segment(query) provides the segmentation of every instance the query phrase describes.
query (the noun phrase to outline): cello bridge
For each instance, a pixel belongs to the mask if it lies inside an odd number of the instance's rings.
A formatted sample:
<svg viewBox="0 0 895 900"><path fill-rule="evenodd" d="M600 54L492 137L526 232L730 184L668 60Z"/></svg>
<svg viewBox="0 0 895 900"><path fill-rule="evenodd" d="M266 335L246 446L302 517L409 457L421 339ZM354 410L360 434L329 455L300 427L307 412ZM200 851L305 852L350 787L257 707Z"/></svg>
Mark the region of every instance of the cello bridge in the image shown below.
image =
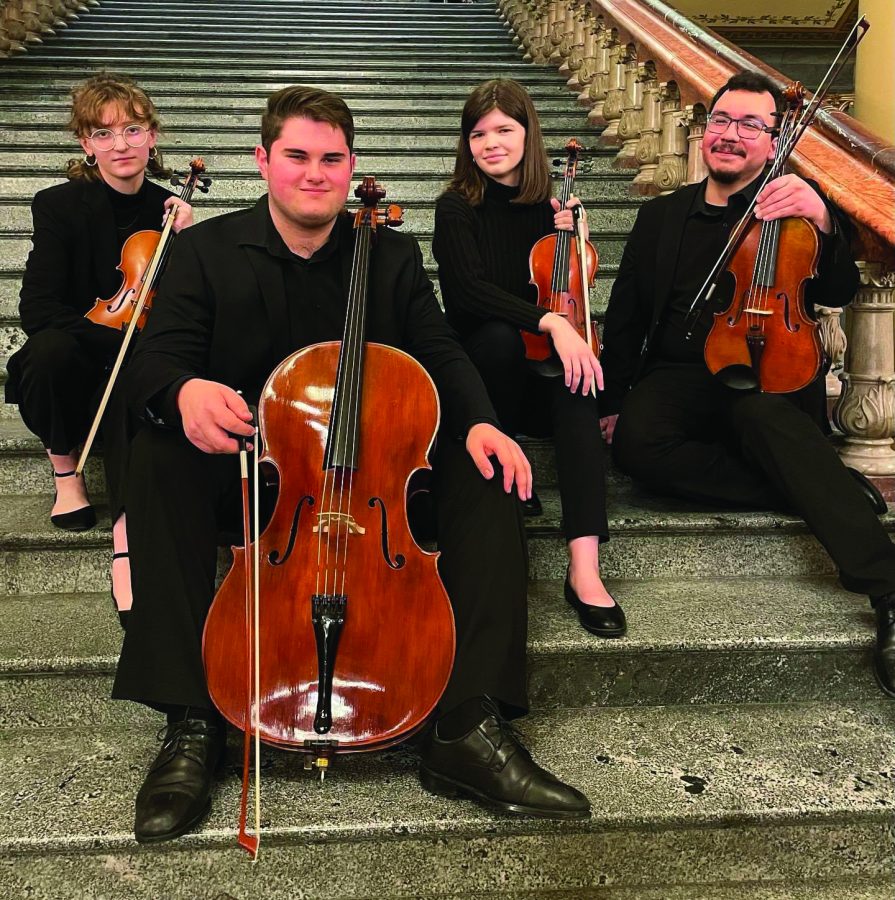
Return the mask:
<svg viewBox="0 0 895 900"><path fill-rule="evenodd" d="M747 308L742 311L746 314L756 315L763 316L770 316L773 314L772 311L765 309Z"/></svg>
<svg viewBox="0 0 895 900"><path fill-rule="evenodd" d="M332 531L340 532L345 529L348 535L364 535L366 529L358 524L350 513L327 510L316 514L317 522L312 529L312 533L319 533L328 534Z"/></svg>

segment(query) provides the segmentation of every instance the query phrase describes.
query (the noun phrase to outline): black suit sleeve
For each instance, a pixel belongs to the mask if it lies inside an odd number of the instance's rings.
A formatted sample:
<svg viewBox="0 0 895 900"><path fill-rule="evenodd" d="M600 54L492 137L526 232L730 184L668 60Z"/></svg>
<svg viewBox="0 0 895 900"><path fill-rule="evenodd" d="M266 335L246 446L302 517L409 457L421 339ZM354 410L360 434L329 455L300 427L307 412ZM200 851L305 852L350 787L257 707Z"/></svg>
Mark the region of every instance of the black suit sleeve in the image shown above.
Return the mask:
<svg viewBox="0 0 895 900"><path fill-rule="evenodd" d="M808 181L824 201L830 213L834 226L832 234L820 234L822 245L821 254L818 264L818 275L806 287L806 299L810 304L834 307L841 307L850 303L856 294L860 281L859 274L851 249L851 243L853 236L853 226L841 210L824 196L815 182Z"/></svg>
<svg viewBox="0 0 895 900"><path fill-rule="evenodd" d="M617 414L625 394L631 386L649 329L650 298L641 297L638 282L640 267L647 265L646 242L647 227L643 207L640 211L628 239L611 292L603 328L601 361L604 371L605 387L600 399L600 410L602 417Z"/></svg>
<svg viewBox="0 0 895 900"><path fill-rule="evenodd" d="M206 376L214 322L214 302L201 260L188 229L177 237L167 269L161 283L145 330L141 335L126 373L129 402L136 415L145 415L147 407L171 425L176 424L176 408L172 391L191 378Z"/></svg>
<svg viewBox="0 0 895 900"><path fill-rule="evenodd" d="M497 418L479 373L459 343L454 332L448 324L436 300L432 286L425 272L419 245L413 239L409 278L409 297L404 324L404 348L427 370L435 383L442 406L442 427L450 435L463 438L474 423L486 422L497 426Z"/></svg>
<svg viewBox="0 0 895 900"><path fill-rule="evenodd" d="M106 354L114 353L120 344L121 334L116 330L90 322L72 303L69 294L75 265L71 255L77 251L72 232L75 225L47 192L39 192L33 199L31 208L33 224L32 247L27 260L20 295L19 311L22 328L29 336L49 328L61 329L74 334L89 347Z"/></svg>

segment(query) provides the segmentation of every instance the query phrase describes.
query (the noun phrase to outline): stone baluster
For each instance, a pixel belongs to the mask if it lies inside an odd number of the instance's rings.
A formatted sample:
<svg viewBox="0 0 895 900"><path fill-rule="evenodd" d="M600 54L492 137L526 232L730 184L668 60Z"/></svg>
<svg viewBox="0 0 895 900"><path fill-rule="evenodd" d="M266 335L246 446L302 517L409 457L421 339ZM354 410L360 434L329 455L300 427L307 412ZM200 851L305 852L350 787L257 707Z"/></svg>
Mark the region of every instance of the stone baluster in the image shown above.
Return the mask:
<svg viewBox="0 0 895 900"><path fill-rule="evenodd" d="M639 65L635 45L629 45L625 69L625 90L622 100L622 110L618 125L618 136L623 143L613 163L618 168L637 168L636 150L640 139L643 122L643 83L639 77Z"/></svg>
<svg viewBox="0 0 895 900"><path fill-rule="evenodd" d="M38 33L29 28L30 17L27 16L20 2L13 3L9 2L1 10L5 27L10 39L25 48L30 43L41 43L42 41Z"/></svg>
<svg viewBox="0 0 895 900"><path fill-rule="evenodd" d="M558 70L560 74L568 78L570 74L569 61L571 57L576 35L578 30L579 0L568 0L566 7L566 12L564 24L562 31L560 44L558 50Z"/></svg>
<svg viewBox="0 0 895 900"><path fill-rule="evenodd" d="M626 86L626 68L631 49L630 45L616 44L610 52L610 63L606 98L603 109L603 116L607 124L605 129L601 134L598 140L599 145L605 147L618 147L621 141L618 132Z"/></svg>
<svg viewBox="0 0 895 900"><path fill-rule="evenodd" d="M49 27L42 22L37 10L37 0L19 0L21 8L23 21L27 31L35 36L31 42L38 43L42 42L41 34L54 34L54 32Z"/></svg>
<svg viewBox="0 0 895 900"><path fill-rule="evenodd" d="M582 89L579 73L583 64L585 43L591 22L590 14L586 2L581 0L576 8L575 29L570 48L568 63L569 76L567 80L567 87L577 93Z"/></svg>
<svg viewBox="0 0 895 900"><path fill-rule="evenodd" d="M546 52L550 27L552 11L555 7L556 0L545 0L535 6L536 12L534 20L534 31L528 46L528 52L523 56L524 61L544 64L547 60Z"/></svg>
<svg viewBox="0 0 895 900"><path fill-rule="evenodd" d="M501 4L502 11L500 17L505 24L513 42L517 47L525 44L522 35L527 30L529 7L521 2L509 2Z"/></svg>
<svg viewBox="0 0 895 900"><path fill-rule="evenodd" d="M613 49L617 44L617 34L614 28L603 28L601 37L598 41L596 71L591 84L589 97L593 104L588 114L588 121L596 127L605 126L604 110L607 93L610 68L610 57Z"/></svg>
<svg viewBox="0 0 895 900"><path fill-rule="evenodd" d="M687 132L684 122L685 114L680 107L680 94L675 82L662 82L661 87L661 114L662 126L658 164L654 177L654 184L662 194L673 192L685 183L687 172Z"/></svg>
<svg viewBox="0 0 895 900"><path fill-rule="evenodd" d="M895 449L892 444L895 431L895 292L895 271L886 270L881 264L858 261L861 285L848 313L849 338L845 361L845 370L841 375L842 391L833 413L834 423L846 435L840 453L845 464L869 475L895 476Z"/></svg>
<svg viewBox="0 0 895 900"><path fill-rule="evenodd" d="M633 180L630 188L631 194L642 195L656 193L655 174L658 164L662 128L660 86L656 76L655 67L651 61L639 65L637 77L643 84L642 121L641 134L635 152L635 158L639 166L639 171Z"/></svg>
<svg viewBox="0 0 895 900"><path fill-rule="evenodd" d="M65 29L68 25L68 19L74 17L74 11L69 11L62 0L52 0L49 4L53 14L53 27L57 29Z"/></svg>
<svg viewBox="0 0 895 900"><path fill-rule="evenodd" d="M818 322L820 342L827 359L831 362L826 377L826 393L828 404L831 400L840 396L842 387L838 374L842 371L844 360L844 355L847 348L847 339L841 323L842 308L815 306L814 312Z"/></svg>
<svg viewBox="0 0 895 900"><path fill-rule="evenodd" d="M585 42L582 54L583 56L582 64L577 74L580 85L580 92L577 99L581 105L589 107L592 102L589 97L590 85L596 73L597 53L597 47L603 29L602 22L590 17L586 26Z"/></svg>
<svg viewBox="0 0 895 900"><path fill-rule="evenodd" d="M688 145L686 183L690 184L702 181L707 175L707 170L702 156L701 147L706 125L706 113L705 108L701 103L685 107L683 122L687 127L687 141Z"/></svg>
<svg viewBox="0 0 895 900"><path fill-rule="evenodd" d="M42 35L55 35L55 31L53 27L55 16L49 0L29 0L29 7L39 23L39 30Z"/></svg>
<svg viewBox="0 0 895 900"><path fill-rule="evenodd" d="M548 64L558 66L562 60L560 50L566 28L566 12L569 4L568 0L556 0L548 34L548 40L545 52Z"/></svg>

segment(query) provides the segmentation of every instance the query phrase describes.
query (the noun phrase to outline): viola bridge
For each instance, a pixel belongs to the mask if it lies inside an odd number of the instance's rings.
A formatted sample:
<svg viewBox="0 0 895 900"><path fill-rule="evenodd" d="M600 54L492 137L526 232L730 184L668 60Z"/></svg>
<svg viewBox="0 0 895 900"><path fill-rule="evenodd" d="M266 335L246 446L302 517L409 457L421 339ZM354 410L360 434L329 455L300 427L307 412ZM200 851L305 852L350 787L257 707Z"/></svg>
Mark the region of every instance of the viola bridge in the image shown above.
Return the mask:
<svg viewBox="0 0 895 900"><path fill-rule="evenodd" d="M742 311L746 314L756 315L763 316L770 316L774 313L770 310L747 307Z"/></svg>
<svg viewBox="0 0 895 900"><path fill-rule="evenodd" d="M329 534L333 532L337 534L356 535L362 535L366 534L366 529L358 524L352 515L346 512L327 510L317 514L317 523L312 528L313 533Z"/></svg>

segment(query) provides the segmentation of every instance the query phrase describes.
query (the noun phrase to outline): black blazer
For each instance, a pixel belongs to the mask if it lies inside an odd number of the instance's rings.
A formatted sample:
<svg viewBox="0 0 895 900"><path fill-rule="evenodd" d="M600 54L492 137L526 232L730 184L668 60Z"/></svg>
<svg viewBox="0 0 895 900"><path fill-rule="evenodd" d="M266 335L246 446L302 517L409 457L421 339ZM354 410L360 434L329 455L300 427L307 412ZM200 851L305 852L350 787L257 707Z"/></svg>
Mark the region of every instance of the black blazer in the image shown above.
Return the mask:
<svg viewBox="0 0 895 900"><path fill-rule="evenodd" d="M159 413L167 425L177 424L172 395L181 382L193 377L208 379L242 390L248 402L255 402L272 369L297 348L290 345L287 298L281 262L265 249L269 215L266 194L254 207L208 220L179 235L150 317L126 372L129 396L135 414ZM372 261L368 299L367 340L400 347L419 361L433 378L442 404L442 420L450 435L463 435L474 422L497 420L481 378L446 322L424 270L418 243L411 236L380 228ZM347 285L352 262L353 241L341 241L339 253Z"/></svg>
<svg viewBox="0 0 895 900"><path fill-rule="evenodd" d="M668 195L655 198L641 207L626 245L608 305L602 336L604 347L601 356L606 381L604 393L601 397L601 416L618 413L625 394L638 380L671 291L686 219L703 184L696 182ZM850 223L837 208L825 200L836 225L835 234L825 236L817 276L806 285L805 297L810 313L815 304L835 307L847 305L852 300L859 285L859 276L849 247ZM815 182L809 182L819 192Z"/></svg>
<svg viewBox="0 0 895 900"><path fill-rule="evenodd" d="M32 248L27 259L20 295L19 311L22 329L30 336L47 328L63 329L74 334L89 348L105 355L115 352L121 341L118 332L85 319L84 315L98 298L111 297L120 287L122 275L117 269L120 258L120 243L106 186L100 181L74 179L37 192L31 204L33 223ZM147 179L145 201L137 223L160 231L164 202L171 192ZM7 399L14 398L17 367L15 354L9 360L10 381L7 386Z"/></svg>

